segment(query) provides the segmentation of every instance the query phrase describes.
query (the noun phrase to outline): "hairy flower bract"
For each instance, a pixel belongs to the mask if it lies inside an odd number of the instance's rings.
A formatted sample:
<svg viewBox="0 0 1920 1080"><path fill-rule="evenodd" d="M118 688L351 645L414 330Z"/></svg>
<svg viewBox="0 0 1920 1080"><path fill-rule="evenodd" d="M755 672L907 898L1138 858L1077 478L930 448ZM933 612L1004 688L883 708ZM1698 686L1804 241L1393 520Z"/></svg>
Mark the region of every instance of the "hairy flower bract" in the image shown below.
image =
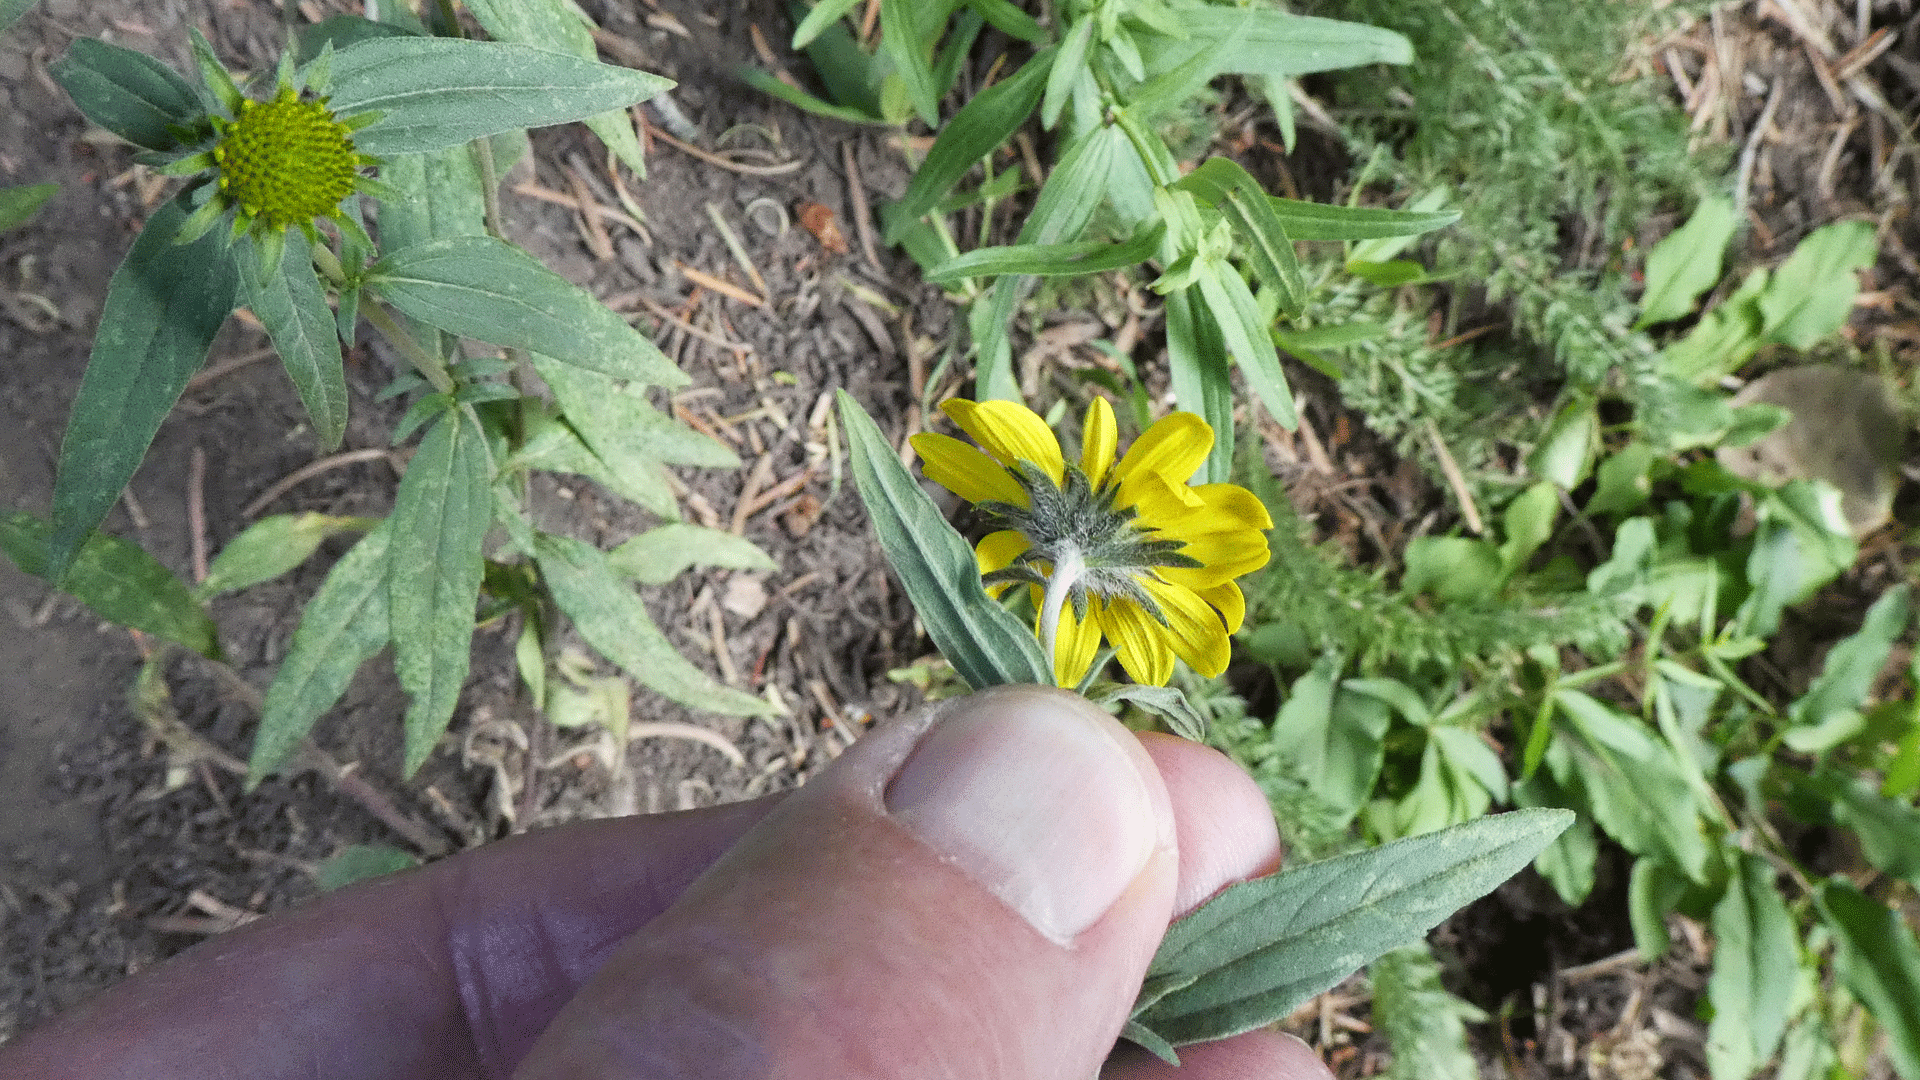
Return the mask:
<svg viewBox="0 0 1920 1080"><path fill-rule="evenodd" d="M1112 644L1126 673L1139 684L1166 685L1176 656L1205 677L1221 674L1228 661L1230 636L1245 618L1245 600L1234 579L1266 564L1270 555L1264 531L1273 524L1265 508L1248 490L1232 484L1188 484L1213 447L1213 430L1198 416L1177 411L1150 426L1117 461L1117 431L1111 405L1096 396L1085 414L1080 459L1071 463L1042 417L1017 402L949 400L941 408L978 446L940 434L920 434L911 439L928 477L968 501L999 529L982 538L975 550L984 580L995 592L1025 582L1039 610L1035 628L1049 655L1057 684L1076 687L1091 668L1103 638Z"/></svg>

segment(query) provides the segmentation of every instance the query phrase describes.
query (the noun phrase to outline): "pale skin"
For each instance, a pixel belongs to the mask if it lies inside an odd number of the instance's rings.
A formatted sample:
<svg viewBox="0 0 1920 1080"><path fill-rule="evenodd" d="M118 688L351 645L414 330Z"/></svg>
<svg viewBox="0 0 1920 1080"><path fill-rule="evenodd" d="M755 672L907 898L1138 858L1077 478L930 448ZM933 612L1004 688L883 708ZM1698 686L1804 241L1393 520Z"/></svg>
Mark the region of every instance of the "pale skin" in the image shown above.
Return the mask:
<svg viewBox="0 0 1920 1080"><path fill-rule="evenodd" d="M1152 808L1137 871L1104 865L1078 868L1118 896L1058 934L979 881L977 867L942 854L940 807L901 808L970 766L1002 750L1030 707L1093 711L1058 691L1019 687L946 707L947 739L932 740L927 716L881 726L799 791L715 809L577 824L507 840L412 872L346 889L206 942L0 1049L0 1074L15 1080L167 1080L212 1077L390 1080L788 1076L800 1080L1082 1080L1100 1070L1161 934L1170 921L1233 882L1273 871L1281 855L1271 813L1253 781L1214 750L1162 735L1134 736L1103 716L1071 722L1119 747ZM1178 1071L1133 1051L1108 1059L1102 1076L1129 1078L1331 1080L1306 1045L1269 1032L1186 1049ZM1065 821L1104 811L1056 802ZM998 711L985 723L972 715L982 700ZM902 769L920 747L915 778Z"/></svg>

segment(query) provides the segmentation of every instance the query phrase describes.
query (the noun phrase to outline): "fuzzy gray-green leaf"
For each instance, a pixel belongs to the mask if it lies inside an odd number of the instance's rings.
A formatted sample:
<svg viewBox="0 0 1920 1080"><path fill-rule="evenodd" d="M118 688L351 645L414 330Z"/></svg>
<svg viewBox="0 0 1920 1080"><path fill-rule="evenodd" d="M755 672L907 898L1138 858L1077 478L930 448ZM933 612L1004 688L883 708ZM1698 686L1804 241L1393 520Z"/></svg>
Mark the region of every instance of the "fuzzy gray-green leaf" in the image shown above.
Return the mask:
<svg viewBox="0 0 1920 1080"><path fill-rule="evenodd" d="M96 533L83 544L60 586L105 619L181 644L207 657L219 654L214 624L182 581L134 543ZM0 516L0 549L24 572L47 579L51 530L46 522L34 515L18 512Z"/></svg>
<svg viewBox="0 0 1920 1080"><path fill-rule="evenodd" d="M341 350L333 315L312 263L309 241L298 230L288 230L279 271L258 282L252 274L244 275L249 307L268 331L275 349L300 396L323 450L337 449L343 439L348 416L348 400Z"/></svg>
<svg viewBox="0 0 1920 1080"><path fill-rule="evenodd" d="M981 583L976 556L917 483L874 422L850 395L840 390L838 400L855 482L873 523L876 537L937 649L975 690L1011 683L1052 685L1053 679L1034 633L987 595Z"/></svg>
<svg viewBox="0 0 1920 1080"><path fill-rule="evenodd" d="M720 530L682 522L675 522L657 526L626 541L607 553L607 560L615 571L641 584L664 584L694 566L722 568L747 571L774 571L778 566L765 552L743 537Z"/></svg>
<svg viewBox="0 0 1920 1080"><path fill-rule="evenodd" d="M411 317L453 333L512 348L522 348L607 375L670 387L683 386L689 381L654 344L578 286L573 285L518 248L488 236L456 236L433 240L391 253L369 268L366 284Z"/></svg>
<svg viewBox="0 0 1920 1080"><path fill-rule="evenodd" d="M205 107L194 87L169 67L145 54L87 37L75 41L66 55L47 69L90 121L127 141L150 150L167 150L179 144L170 128L190 124L204 115Z"/></svg>
<svg viewBox="0 0 1920 1080"><path fill-rule="evenodd" d="M390 639L388 578L390 529L384 524L368 533L336 563L302 615L285 657L268 690L249 765L249 785L280 769L317 719L337 701L362 663L382 649Z"/></svg>
<svg viewBox="0 0 1920 1080"><path fill-rule="evenodd" d="M377 156L433 151L519 128L539 127L584 119L643 101L674 85L662 77L526 45L437 37L392 37L361 42L334 53L330 107L341 116L374 110L382 118L354 135L360 151Z"/></svg>
<svg viewBox="0 0 1920 1080"><path fill-rule="evenodd" d="M486 441L463 410L447 410L427 432L401 481L390 520L392 538L388 583L396 672L411 700L405 722L405 771L409 776L423 764L449 723L469 669L475 612L483 574L483 542L492 518Z"/></svg>
<svg viewBox="0 0 1920 1080"><path fill-rule="evenodd" d="M250 587L276 577L300 565L328 538L345 531L364 530L374 523L370 519L325 515L313 511L263 517L227 543L212 563L194 593L203 599Z"/></svg>
<svg viewBox="0 0 1920 1080"><path fill-rule="evenodd" d="M467 0L465 5L492 38L501 41L564 51L591 62L598 56L591 25L570 0ZM622 107L583 118L583 123L639 177L646 176L644 154L628 112Z"/></svg>
<svg viewBox="0 0 1920 1080"><path fill-rule="evenodd" d="M1412 943L1454 911L1490 891L1528 863L1574 820L1565 810L1522 810L1483 819L1365 851L1291 868L1276 875L1234 885L1170 928L1151 966L1133 1018L1176 1046L1228 1037L1284 1018L1298 1005L1393 948Z"/></svg>

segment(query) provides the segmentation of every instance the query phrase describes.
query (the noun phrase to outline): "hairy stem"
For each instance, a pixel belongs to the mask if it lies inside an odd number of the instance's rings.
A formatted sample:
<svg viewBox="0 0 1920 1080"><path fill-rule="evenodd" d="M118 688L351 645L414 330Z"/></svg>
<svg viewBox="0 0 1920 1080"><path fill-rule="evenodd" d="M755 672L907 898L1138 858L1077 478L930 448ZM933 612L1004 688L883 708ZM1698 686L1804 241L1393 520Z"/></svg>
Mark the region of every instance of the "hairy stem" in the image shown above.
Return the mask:
<svg viewBox="0 0 1920 1080"><path fill-rule="evenodd" d="M1059 624L1063 607L1074 585L1085 569L1084 563L1077 551L1066 553L1056 565L1046 587L1041 615L1039 632L1049 673L1056 671L1055 665Z"/></svg>

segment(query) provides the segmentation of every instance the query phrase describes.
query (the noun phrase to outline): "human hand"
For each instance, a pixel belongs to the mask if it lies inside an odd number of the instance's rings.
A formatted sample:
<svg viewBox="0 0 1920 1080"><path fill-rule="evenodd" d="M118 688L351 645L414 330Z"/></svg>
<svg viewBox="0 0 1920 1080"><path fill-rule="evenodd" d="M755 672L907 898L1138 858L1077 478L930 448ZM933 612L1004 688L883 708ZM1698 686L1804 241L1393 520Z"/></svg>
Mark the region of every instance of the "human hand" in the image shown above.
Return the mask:
<svg viewBox="0 0 1920 1080"><path fill-rule="evenodd" d="M1265 800L1246 775L1214 751L1173 737L1134 736L1083 699L1047 688L1007 687L946 703L908 721L880 726L804 787L786 795L701 811L585 823L514 838L416 870L349 888L210 940L0 1049L0 1075L16 1080L168 1080L207 1077L408 1080L435 1078L791 1077L800 1080L958 1077L1083 1080L1107 1057L1166 925L1231 882L1274 869L1279 844ZM1305 1080L1330 1076L1304 1043L1259 1032L1184 1051L1181 1070L1123 1050L1105 1076Z"/></svg>

